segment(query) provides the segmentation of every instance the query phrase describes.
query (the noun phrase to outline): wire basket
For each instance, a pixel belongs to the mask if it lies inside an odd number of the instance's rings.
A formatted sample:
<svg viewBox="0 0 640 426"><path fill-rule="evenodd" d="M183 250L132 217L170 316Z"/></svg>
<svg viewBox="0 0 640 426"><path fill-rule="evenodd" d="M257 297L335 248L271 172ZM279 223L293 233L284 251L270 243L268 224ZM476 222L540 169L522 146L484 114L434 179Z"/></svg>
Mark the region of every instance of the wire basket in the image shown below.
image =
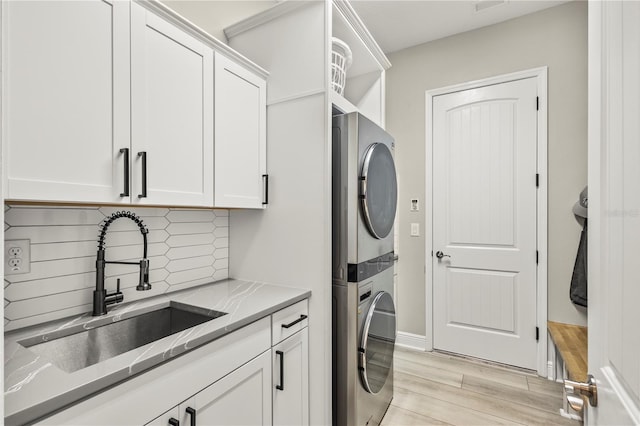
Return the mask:
<svg viewBox="0 0 640 426"><path fill-rule="evenodd" d="M343 95L346 81L346 72L351 65L352 61L352 53L348 45L340 39L333 37L332 40L332 51L331 74L331 79L332 89L339 94Z"/></svg>

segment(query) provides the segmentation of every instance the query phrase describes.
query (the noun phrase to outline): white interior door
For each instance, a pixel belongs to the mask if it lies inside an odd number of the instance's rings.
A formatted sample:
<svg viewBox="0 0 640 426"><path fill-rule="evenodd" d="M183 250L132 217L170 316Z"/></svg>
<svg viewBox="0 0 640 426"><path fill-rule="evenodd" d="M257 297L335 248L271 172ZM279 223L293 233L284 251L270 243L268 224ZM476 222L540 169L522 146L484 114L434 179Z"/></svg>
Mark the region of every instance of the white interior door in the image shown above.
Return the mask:
<svg viewBox="0 0 640 426"><path fill-rule="evenodd" d="M532 369L537 368L536 313L536 229L537 114L536 107L537 83L534 77L437 96L433 98L433 338L434 348Z"/></svg>
<svg viewBox="0 0 640 426"><path fill-rule="evenodd" d="M638 263L640 255L640 96L640 2L589 2L589 232L588 251L589 259L588 364L589 372L595 377L598 389L597 407L589 407L586 424L640 424L640 325Z"/></svg>

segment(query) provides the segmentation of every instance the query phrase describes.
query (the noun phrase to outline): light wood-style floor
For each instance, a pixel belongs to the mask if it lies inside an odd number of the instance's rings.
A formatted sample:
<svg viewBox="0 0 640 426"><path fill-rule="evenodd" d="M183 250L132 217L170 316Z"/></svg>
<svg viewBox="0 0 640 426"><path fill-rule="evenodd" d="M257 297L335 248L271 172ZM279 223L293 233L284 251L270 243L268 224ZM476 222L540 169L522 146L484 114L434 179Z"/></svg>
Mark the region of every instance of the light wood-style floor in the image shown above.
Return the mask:
<svg viewBox="0 0 640 426"><path fill-rule="evenodd" d="M519 425L565 425L580 426L580 422L561 417L559 411L562 406L562 385L519 370L443 354L426 352L418 352L396 347L394 359L394 398L380 426L419 425Z"/></svg>

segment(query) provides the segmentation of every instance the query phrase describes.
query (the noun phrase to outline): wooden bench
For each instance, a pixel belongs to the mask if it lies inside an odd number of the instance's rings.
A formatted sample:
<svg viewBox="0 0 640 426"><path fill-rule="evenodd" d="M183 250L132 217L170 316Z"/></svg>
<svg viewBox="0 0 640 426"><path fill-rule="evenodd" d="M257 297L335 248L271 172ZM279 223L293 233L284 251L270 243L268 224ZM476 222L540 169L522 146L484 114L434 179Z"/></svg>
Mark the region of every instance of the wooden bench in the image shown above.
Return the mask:
<svg viewBox="0 0 640 426"><path fill-rule="evenodd" d="M588 362L588 336L587 327L548 321L548 332L555 346L556 360L562 361L563 369L563 377L578 382L586 382L587 378ZM566 402L566 396L563 392L564 406L562 415L567 417L576 418L581 418L579 414L575 415L569 414L574 410L571 410Z"/></svg>
<svg viewBox="0 0 640 426"><path fill-rule="evenodd" d="M588 347L588 338L587 327L548 321L548 330L557 351L562 359L569 378L571 380L582 382L586 382L588 365L587 361Z"/></svg>

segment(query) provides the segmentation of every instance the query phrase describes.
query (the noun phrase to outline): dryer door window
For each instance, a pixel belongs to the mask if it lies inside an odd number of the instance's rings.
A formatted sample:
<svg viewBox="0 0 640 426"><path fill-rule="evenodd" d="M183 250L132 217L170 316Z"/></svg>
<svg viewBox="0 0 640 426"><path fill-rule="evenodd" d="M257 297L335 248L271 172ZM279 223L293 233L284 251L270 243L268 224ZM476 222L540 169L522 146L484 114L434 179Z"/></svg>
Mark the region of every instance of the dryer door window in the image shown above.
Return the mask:
<svg viewBox="0 0 640 426"><path fill-rule="evenodd" d="M396 336L396 323L394 303L389 293L381 291L377 293L368 311L363 325L359 350L359 367L362 384L367 391L373 394L377 393L382 389L393 366L393 355Z"/></svg>
<svg viewBox="0 0 640 426"><path fill-rule="evenodd" d="M362 168L360 193L361 205L366 224L371 234L378 239L384 238L390 233L395 219L397 198L397 189L396 172L392 155L388 147L382 143L375 143L370 145L365 154Z"/></svg>

